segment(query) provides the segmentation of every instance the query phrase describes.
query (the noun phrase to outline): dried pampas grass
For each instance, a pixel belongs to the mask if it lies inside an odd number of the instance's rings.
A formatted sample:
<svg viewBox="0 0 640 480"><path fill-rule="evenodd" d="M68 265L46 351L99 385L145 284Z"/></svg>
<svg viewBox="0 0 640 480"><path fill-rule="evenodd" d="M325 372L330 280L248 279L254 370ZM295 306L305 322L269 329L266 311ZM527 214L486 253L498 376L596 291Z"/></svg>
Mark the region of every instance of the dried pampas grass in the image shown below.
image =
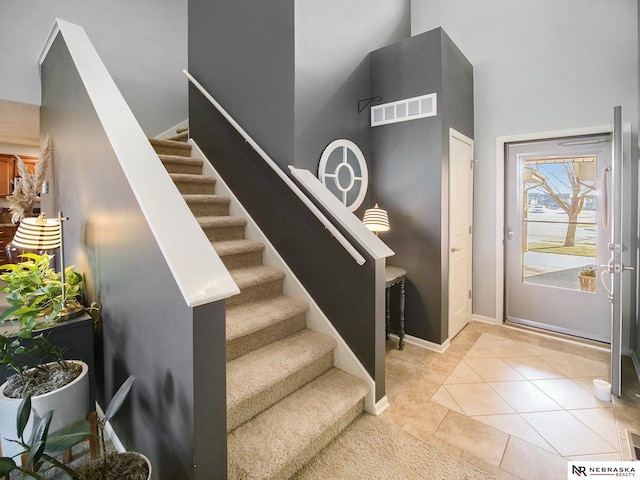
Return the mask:
<svg viewBox="0 0 640 480"><path fill-rule="evenodd" d="M12 194L6 197L11 215L11 222L18 223L26 216L31 213L34 203L38 200L47 169L52 162L53 149L51 140L49 135L47 135L44 142L41 146L39 159L33 174L29 173L23 159L16 155L17 161L18 171L20 178Z"/></svg>

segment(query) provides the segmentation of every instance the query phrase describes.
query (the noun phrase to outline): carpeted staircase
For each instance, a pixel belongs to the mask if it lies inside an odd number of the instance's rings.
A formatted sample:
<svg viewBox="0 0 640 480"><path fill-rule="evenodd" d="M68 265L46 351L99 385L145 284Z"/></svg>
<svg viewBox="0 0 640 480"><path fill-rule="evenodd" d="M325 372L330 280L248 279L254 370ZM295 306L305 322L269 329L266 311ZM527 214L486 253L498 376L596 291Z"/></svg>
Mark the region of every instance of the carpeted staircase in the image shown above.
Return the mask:
<svg viewBox="0 0 640 480"><path fill-rule="evenodd" d="M226 303L228 472L228 479L287 479L310 460L364 410L364 398L369 390L365 383L333 366L334 339L306 328L307 303L283 294L284 272L262 264L263 244L245 238L246 219L229 216L229 198L215 194L215 178L202 175L202 161L190 157L191 147L188 141L188 133L185 128L168 140L150 139L152 144L176 185L241 291L239 295L229 298Z"/></svg>

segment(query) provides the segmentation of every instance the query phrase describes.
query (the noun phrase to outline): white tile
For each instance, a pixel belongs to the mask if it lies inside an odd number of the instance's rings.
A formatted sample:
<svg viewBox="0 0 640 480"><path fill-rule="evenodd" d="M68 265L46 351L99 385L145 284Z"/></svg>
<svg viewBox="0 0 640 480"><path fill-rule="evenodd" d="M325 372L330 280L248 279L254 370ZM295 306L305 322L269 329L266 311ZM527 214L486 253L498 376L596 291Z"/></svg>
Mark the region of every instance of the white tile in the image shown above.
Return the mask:
<svg viewBox="0 0 640 480"><path fill-rule="evenodd" d="M517 437L527 442L550 451L556 453L554 449L518 414L504 414L502 415L494 415L474 416L473 418L509 434Z"/></svg>
<svg viewBox="0 0 640 480"><path fill-rule="evenodd" d="M501 397L519 413L531 412L562 410L563 408L529 381L516 381L514 382L493 382L489 384Z"/></svg>
<svg viewBox="0 0 640 480"><path fill-rule="evenodd" d="M563 374L554 368L542 359L534 356L532 357L518 357L504 358L504 361L527 379L530 380L548 379L555 378L564 378Z"/></svg>
<svg viewBox="0 0 640 480"><path fill-rule="evenodd" d="M566 411L557 411L553 412L541 412L520 414L561 456L588 455L611 453L617 453L617 449L603 439Z"/></svg>
<svg viewBox="0 0 640 480"><path fill-rule="evenodd" d="M571 409L594 408L605 408L611 405L610 402L606 402L596 399L591 392L588 391L570 379L550 379L548 380L535 380L531 382L564 408L569 410Z"/></svg>
<svg viewBox="0 0 640 480"><path fill-rule="evenodd" d="M477 342L467 351L463 359L472 358L497 358L497 356L487 347L481 343Z"/></svg>
<svg viewBox="0 0 640 480"><path fill-rule="evenodd" d="M589 428L618 450L620 447L618 437L618 432L614 415L612 408L597 408L591 409L570 410L569 412Z"/></svg>
<svg viewBox="0 0 640 480"><path fill-rule="evenodd" d="M602 362L563 352L555 352L542 358L548 363L565 376L570 378L574 377L601 376L608 376L609 367L607 363Z"/></svg>
<svg viewBox="0 0 640 480"><path fill-rule="evenodd" d="M445 387L451 396L462 409L464 414L469 416L514 413L516 412L494 391L486 383L475 383L473 384L452 384Z"/></svg>
<svg viewBox="0 0 640 480"><path fill-rule="evenodd" d="M482 336L482 344L484 345L496 355L501 358L508 357L535 356L536 352L534 348L530 349L526 343L502 337L495 337L491 338L491 336L486 337Z"/></svg>
<svg viewBox="0 0 640 480"><path fill-rule="evenodd" d="M472 359L466 359L465 362L486 382L508 381L525 380L525 378L501 359L497 358L474 358Z"/></svg>
<svg viewBox="0 0 640 480"><path fill-rule="evenodd" d="M446 384L474 383L482 383L483 381L481 377L463 360L458 365L444 382Z"/></svg>

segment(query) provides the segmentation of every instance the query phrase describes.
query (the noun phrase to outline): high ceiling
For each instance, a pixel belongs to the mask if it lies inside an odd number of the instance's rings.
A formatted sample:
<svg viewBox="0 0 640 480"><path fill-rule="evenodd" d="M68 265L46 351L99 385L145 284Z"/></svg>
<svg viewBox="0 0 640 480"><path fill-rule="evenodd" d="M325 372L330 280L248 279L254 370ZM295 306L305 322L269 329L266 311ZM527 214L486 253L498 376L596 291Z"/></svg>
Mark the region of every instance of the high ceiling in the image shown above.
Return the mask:
<svg viewBox="0 0 640 480"><path fill-rule="evenodd" d="M39 106L9 101L0 99L0 143L4 143L31 146L39 146Z"/></svg>

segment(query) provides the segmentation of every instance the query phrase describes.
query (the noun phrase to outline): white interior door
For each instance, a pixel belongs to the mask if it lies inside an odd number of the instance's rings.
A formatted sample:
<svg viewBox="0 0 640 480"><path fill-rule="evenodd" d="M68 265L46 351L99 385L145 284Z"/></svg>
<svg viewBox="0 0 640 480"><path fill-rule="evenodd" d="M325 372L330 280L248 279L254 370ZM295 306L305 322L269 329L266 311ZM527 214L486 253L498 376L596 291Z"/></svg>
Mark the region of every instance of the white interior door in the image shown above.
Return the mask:
<svg viewBox="0 0 640 480"><path fill-rule="evenodd" d="M450 340L471 320L472 306L471 294L472 290L472 226L473 204L473 140L450 128L449 145L449 254L448 307L449 325L448 336Z"/></svg>

